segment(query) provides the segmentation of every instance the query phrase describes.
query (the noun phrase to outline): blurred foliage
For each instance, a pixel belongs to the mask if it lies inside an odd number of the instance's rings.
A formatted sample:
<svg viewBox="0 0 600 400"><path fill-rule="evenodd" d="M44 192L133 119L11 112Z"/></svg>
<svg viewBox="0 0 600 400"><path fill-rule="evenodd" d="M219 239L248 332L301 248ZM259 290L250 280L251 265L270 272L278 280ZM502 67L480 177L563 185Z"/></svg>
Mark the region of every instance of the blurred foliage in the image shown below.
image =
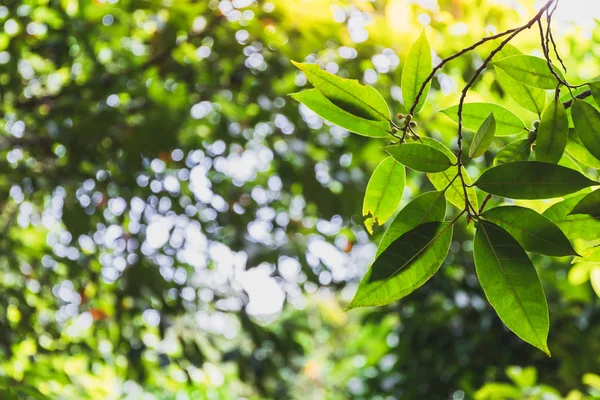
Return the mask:
<svg viewBox="0 0 600 400"><path fill-rule="evenodd" d="M386 308L341 312L373 256L383 229L368 237L359 214L368 176L385 155L378 145L327 124L285 95L307 85L304 76L294 69L289 59L320 63L330 71L373 85L401 112L400 70L410 45L426 24L432 47L444 57L488 34L520 24L533 12L532 1L510 6L478 0L392 1L119 0L3 0L0 9L0 378L1 398L104 399L191 399L270 398L385 399L542 398L542 392L599 399L600 345L600 305L584 271L571 272L568 264L534 257L550 302L552 359L508 334L483 296L466 253L472 250L472 226L457 225L450 256L437 276L407 299ZM428 135L454 145L454 123L436 112L457 102L457 89L477 66L485 49L458 59L438 76L418 124ZM573 82L598 75L599 29L565 25L559 40ZM489 72L478 83L469 100L487 99L518 111ZM406 195L432 190L424 179L408 173ZM534 32L527 32L516 41L524 53L537 46ZM534 367L507 374L504 369L515 365ZM530 125L536 114L518 113ZM494 387L509 390L511 397L496 393ZM508 143L502 139L493 145L496 150Z"/></svg>

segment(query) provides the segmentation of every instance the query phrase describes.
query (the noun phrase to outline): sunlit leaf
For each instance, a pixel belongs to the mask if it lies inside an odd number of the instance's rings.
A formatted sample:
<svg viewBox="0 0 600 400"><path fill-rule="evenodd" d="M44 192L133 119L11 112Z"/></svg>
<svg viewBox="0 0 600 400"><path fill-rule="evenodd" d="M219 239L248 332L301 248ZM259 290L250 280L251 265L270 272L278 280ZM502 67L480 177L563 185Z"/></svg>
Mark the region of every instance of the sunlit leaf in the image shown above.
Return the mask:
<svg viewBox="0 0 600 400"><path fill-rule="evenodd" d="M439 172L444 171L452 166L450 159L441 151L436 148L424 143L406 143L398 145L388 146L384 148L392 157L400 163L414 170L424 172Z"/></svg>
<svg viewBox="0 0 600 400"><path fill-rule="evenodd" d="M551 206L542 214L556 224L565 234L571 241L575 249L579 252L584 251L587 247L595 246L600 244L600 235L597 234L600 232L600 217L582 214L569 215L578 202L586 196L586 193L568 198Z"/></svg>
<svg viewBox="0 0 600 400"><path fill-rule="evenodd" d="M527 86L513 78L501 69L496 68L496 75L499 83L504 90L522 107L539 115L541 115L544 109L546 98L546 93L544 90Z"/></svg>
<svg viewBox="0 0 600 400"><path fill-rule="evenodd" d="M556 89L559 83L549 68L546 60L542 58L526 55L516 55L493 62L494 67L500 68L514 79L524 84L535 88L544 89ZM564 80L564 77L560 71L555 68L557 75Z"/></svg>
<svg viewBox="0 0 600 400"><path fill-rule="evenodd" d="M536 271L524 250L514 238L502 228L489 222L481 221L476 232L474 242L474 253L475 265L478 278L488 300L507 327L523 340L550 355L547 343L547 339L549 328L549 315L545 295Z"/></svg>
<svg viewBox="0 0 600 400"><path fill-rule="evenodd" d="M465 103L463 106L463 126L469 130L476 131L490 114L494 115L496 122L496 136L508 136L524 132L526 129L524 122L516 115L504 107L490 103ZM440 110L455 122L458 122L458 105Z"/></svg>
<svg viewBox="0 0 600 400"><path fill-rule="evenodd" d="M403 68L401 80L402 95L404 100L405 108L410 109L415 101L421 86L431 72L432 68L431 50L424 30L420 37L413 45L408 55ZM430 81L426 86L422 94L414 111L416 113L421 110L427 97L430 87Z"/></svg>
<svg viewBox="0 0 600 400"><path fill-rule="evenodd" d="M568 116L562 104L558 99L554 99L546 108L542 114L537 133L536 146L536 160L549 163L558 163L565 149L568 137Z"/></svg>
<svg viewBox="0 0 600 400"><path fill-rule="evenodd" d="M437 272L447 256L452 237L452 224L447 222L428 222L409 231L398 238L383 251L371 266L359 285L356 295L347 309L361 307L385 305L403 298L421 286Z"/></svg>
<svg viewBox="0 0 600 400"><path fill-rule="evenodd" d="M585 147L582 143L577 134L575 129L569 129L569 138L566 147L566 152L569 154L580 163L589 167L597 169L600 169L600 160L593 156Z"/></svg>
<svg viewBox="0 0 600 400"><path fill-rule="evenodd" d="M600 158L600 112L592 105L580 100L574 100L572 106L572 116L575 129L580 140L588 151L596 158Z"/></svg>
<svg viewBox="0 0 600 400"><path fill-rule="evenodd" d="M499 226L509 233L526 251L552 256L574 256L578 255L565 235L552 221L542 215L531 209L518 206L502 206L500 207L492 208L484 212L481 217Z"/></svg>
<svg viewBox="0 0 600 400"><path fill-rule="evenodd" d="M379 244L377 251L377 257L392 243L400 236L422 224L429 222L442 221L444 218L446 210L446 200L443 192L434 192L425 193L415 198L404 207L396 216L385 232Z"/></svg>
<svg viewBox="0 0 600 400"><path fill-rule="evenodd" d="M362 213L363 217L367 217L364 222L368 232L373 233L373 225L382 225L393 215L399 204L402 198L405 182L405 170L403 166L395 161L392 157L388 157L380 163L373 173L368 183L365 194Z"/></svg>
<svg viewBox="0 0 600 400"><path fill-rule="evenodd" d="M475 135L469 148L469 158L475 158L479 157L485 153L491 144L493 140L495 134L496 126L496 122L493 114L490 114L482 124L477 131Z"/></svg>
<svg viewBox="0 0 600 400"><path fill-rule="evenodd" d="M544 199L558 197L573 193L585 188L599 184L576 171L559 165L534 161L523 161L497 165L485 171L475 183L475 186L488 193L514 199Z"/></svg>
<svg viewBox="0 0 600 400"><path fill-rule="evenodd" d="M349 113L345 111L327 99L322 93L315 89L311 89L290 95L292 97L306 106L318 115L328 121L352 132L365 136L377 138L390 136L390 127L387 121L365 119Z"/></svg>
<svg viewBox="0 0 600 400"><path fill-rule="evenodd" d="M600 190L596 190L586 195L578 202L569 214L569 215L580 214L587 214L595 216L600 216Z"/></svg>
<svg viewBox="0 0 600 400"><path fill-rule="evenodd" d="M350 113L366 119L381 121L390 121L390 116L389 107L379 92L371 86L366 86L361 84L356 80L342 78L323 70L316 64L299 63L292 61L292 63L304 73L309 81L328 99L333 103L342 109Z"/></svg>
<svg viewBox="0 0 600 400"><path fill-rule="evenodd" d="M531 152L531 144L529 139L524 139L510 143L501 149L495 156L493 164L494 166L508 163L516 161L526 161L529 159Z"/></svg>

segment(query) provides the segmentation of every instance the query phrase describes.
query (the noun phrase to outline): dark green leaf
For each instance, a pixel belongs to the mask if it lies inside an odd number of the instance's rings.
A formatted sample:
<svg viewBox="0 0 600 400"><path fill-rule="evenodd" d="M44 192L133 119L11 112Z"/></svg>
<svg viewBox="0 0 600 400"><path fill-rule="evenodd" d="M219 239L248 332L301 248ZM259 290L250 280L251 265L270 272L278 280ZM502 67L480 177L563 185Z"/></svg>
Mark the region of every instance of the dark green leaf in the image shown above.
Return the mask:
<svg viewBox="0 0 600 400"><path fill-rule="evenodd" d="M425 172L439 172L444 171L452 166L450 159L444 153L432 146L422 143L404 143L404 144L389 146L385 147L385 150L400 163L414 170Z"/></svg>
<svg viewBox="0 0 600 400"><path fill-rule="evenodd" d="M546 60L541 58L527 55L514 55L516 56L507 57L501 60L493 62L494 66L503 70L514 79L528 86L541 89L556 89L559 83L549 68ZM564 77L560 71L555 68L557 75L564 80Z"/></svg>
<svg viewBox="0 0 600 400"><path fill-rule="evenodd" d="M415 198L402 209L397 215L384 234L379 244L377 251L377 257L392 243L400 236L409 231L424 223L437 221L441 222L444 218L446 210L446 201L443 192L433 192L425 193Z"/></svg>
<svg viewBox="0 0 600 400"><path fill-rule="evenodd" d="M328 99L333 103L342 109L361 118L382 121L390 121L390 116L389 107L379 92L371 86L367 86L360 84L357 80L345 79L324 71L316 64L299 63L292 61L294 65L304 72L307 78L314 86L318 90Z"/></svg>
<svg viewBox="0 0 600 400"><path fill-rule="evenodd" d="M588 214L594 216L600 216L600 190L596 190L586 195L577 203L569 215L580 214Z"/></svg>
<svg viewBox="0 0 600 400"><path fill-rule="evenodd" d="M367 229L370 233L373 233L373 225L383 225L395 212L402 198L405 182L405 171L404 167L395 161L392 157L388 157L380 163L373 173L368 183L365 194L362 213L364 217L367 217L364 222Z"/></svg>
<svg viewBox="0 0 600 400"><path fill-rule="evenodd" d="M596 81L588 83L588 86L595 101L598 106L600 106L600 81Z"/></svg>
<svg viewBox="0 0 600 400"><path fill-rule="evenodd" d="M531 151L531 144L529 139L523 139L510 143L501 149L495 156L493 164L494 166L498 165L512 162L517 161L526 161L529 159Z"/></svg>
<svg viewBox="0 0 600 400"><path fill-rule="evenodd" d="M423 83L431 72L432 68L431 50L424 30L418 40L413 44L403 68L401 80L402 95L404 100L405 108L410 109L415 101L419 90ZM414 111L416 113L423 107L430 88L430 83L428 83L424 90Z"/></svg>
<svg viewBox="0 0 600 400"><path fill-rule="evenodd" d="M583 214L569 215L573 208L588 194L583 194L568 198L551 206L542 214L556 224L565 234L570 240L577 251L581 252L589 247L600 245L600 235L597 233L600 232L600 217Z"/></svg>
<svg viewBox="0 0 600 400"><path fill-rule="evenodd" d="M352 132L365 136L377 138L388 136L390 135L390 129L389 122L385 121L379 121L362 118L352 114L342 109L330 101L320 92L316 89L310 89L298 93L292 94L292 97L306 106L318 115L328 121Z"/></svg>
<svg viewBox="0 0 600 400"><path fill-rule="evenodd" d="M493 113L496 121L496 136L507 136L521 133L526 130L525 125L521 119L509 110L501 106L491 103L465 103L463 106L463 126L468 129L475 131L479 128L488 116ZM458 122L458 105L447 108L448 109L440 110L455 122Z"/></svg>
<svg viewBox="0 0 600 400"><path fill-rule="evenodd" d="M479 157L485 153L491 144L495 134L496 126L496 122L493 114L490 114L484 121L477 131L470 146L469 151L469 155L470 159Z"/></svg>
<svg viewBox="0 0 600 400"><path fill-rule="evenodd" d="M534 161L522 161L498 165L485 171L474 185L487 193L515 199L542 199L559 197L576 192L587 187L599 184L576 171L559 165Z"/></svg>
<svg viewBox="0 0 600 400"><path fill-rule="evenodd" d="M541 89L534 88L527 86L513 78L501 69L496 68L496 73L498 81L504 90L520 105L524 108L539 115L543 113L546 97L546 92Z"/></svg>
<svg viewBox="0 0 600 400"><path fill-rule="evenodd" d="M537 134L536 145L536 160L551 163L558 163L565 149L568 137L568 116L562 104L558 99L554 99L546 108L542 115Z"/></svg>
<svg viewBox="0 0 600 400"><path fill-rule="evenodd" d="M490 209L480 215L482 218L499 226L505 230L527 251L552 256L576 256L578 255L565 235L552 221L531 209L517 206L503 206Z"/></svg>
<svg viewBox="0 0 600 400"><path fill-rule="evenodd" d="M524 251L516 240L502 228L489 222L481 221L477 229L474 241L474 256L477 275L488 300L507 327L523 340L551 355L547 345L547 339L549 328L549 315L545 295L535 268Z"/></svg>
<svg viewBox="0 0 600 400"><path fill-rule="evenodd" d="M600 112L592 105L580 100L574 100L572 106L572 116L575 129L579 138L587 150L596 158L600 158Z"/></svg>
<svg viewBox="0 0 600 400"><path fill-rule="evenodd" d="M448 253L452 237L452 224L447 222L428 222L404 234L387 247L379 256L363 278L351 303L347 308L349 310L357 307L380 306L399 300L420 287L438 271Z"/></svg>

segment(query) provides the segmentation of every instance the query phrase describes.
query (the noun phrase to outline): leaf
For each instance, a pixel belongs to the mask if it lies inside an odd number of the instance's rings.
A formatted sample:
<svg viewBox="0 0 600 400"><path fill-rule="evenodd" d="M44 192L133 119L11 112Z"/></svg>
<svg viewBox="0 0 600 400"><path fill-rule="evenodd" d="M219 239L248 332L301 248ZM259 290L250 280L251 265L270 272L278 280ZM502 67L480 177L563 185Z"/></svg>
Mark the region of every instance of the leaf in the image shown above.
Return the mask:
<svg viewBox="0 0 600 400"><path fill-rule="evenodd" d="M432 71L431 49L424 30L420 37L413 45L410 50L402 72L401 81L402 94L406 108L410 109L415 101L418 93L423 83ZM430 81L425 88L414 111L415 114L420 111L424 104L430 88Z"/></svg>
<svg viewBox="0 0 600 400"><path fill-rule="evenodd" d="M588 151L596 158L600 158L600 112L592 105L580 100L574 100L572 106L572 118L575 129L580 140Z"/></svg>
<svg viewBox="0 0 600 400"><path fill-rule="evenodd" d="M522 107L539 115L543 112L546 99L546 94L544 90L530 87L525 85L519 81L516 80L501 69L495 68L497 79L502 88Z"/></svg>
<svg viewBox="0 0 600 400"><path fill-rule="evenodd" d="M492 63L496 67L501 69L514 79L528 86L541 89L556 89L559 83L549 68L546 60L541 58L527 55L514 55ZM554 70L560 78L564 80L564 76L556 67Z"/></svg>
<svg viewBox="0 0 600 400"><path fill-rule="evenodd" d="M502 206L500 207L492 208L481 214L482 218L499 226L509 233L526 251L552 256L578 256L578 253L574 250L566 235L552 221L531 209L518 206Z"/></svg>
<svg viewBox="0 0 600 400"><path fill-rule="evenodd" d="M507 136L521 133L526 130L526 126L520 118L504 107L491 103L477 103L465 103L463 106L463 126L468 129L475 131L479 128L488 116L493 113L496 121L496 136ZM458 105L440 110L455 122L458 122Z"/></svg>
<svg viewBox="0 0 600 400"><path fill-rule="evenodd" d="M577 203L587 195L583 194L568 198L549 207L542 215L546 217L556 224L570 240L577 251L581 252L590 247L600 245L600 235L597 234L600 232L600 217L582 214L569 215Z"/></svg>
<svg viewBox="0 0 600 400"><path fill-rule="evenodd" d="M580 163L589 167L596 169L600 169L600 160L595 157L585 148L575 130L576 129L569 129L569 137L566 148L567 153L571 155L574 158Z"/></svg>
<svg viewBox="0 0 600 400"><path fill-rule="evenodd" d="M590 186L598 185L598 183L586 177L577 171L559 165L535 161L520 161L495 166L485 171L475 183L475 186L488 193L514 199L543 199L559 197L576 192Z"/></svg>
<svg viewBox="0 0 600 400"><path fill-rule="evenodd" d="M427 192L415 198L404 207L397 215L383 235L378 247L376 257L377 257L392 243L400 236L409 231L424 223L437 221L441 222L444 218L446 210L446 202L444 193L434 191Z"/></svg>
<svg viewBox="0 0 600 400"><path fill-rule="evenodd" d="M423 143L406 143L398 145L388 146L384 148L395 160L408 167L414 170L424 172L439 172L447 170L452 164L448 156L439 150L433 147Z"/></svg>
<svg viewBox="0 0 600 400"><path fill-rule="evenodd" d="M405 233L388 246L379 256L372 265L360 283L353 301L346 309L349 310L357 307L380 306L399 300L420 287L436 273L447 256L452 238L452 224L447 222L428 222Z"/></svg>
<svg viewBox="0 0 600 400"><path fill-rule="evenodd" d="M600 297L600 266L596 266L590 270L590 281L593 289L597 296ZM600 383L600 379L598 382Z"/></svg>
<svg viewBox="0 0 600 400"><path fill-rule="evenodd" d="M600 216L600 190L596 190L586 195L577 203L571 212L569 212L569 215L582 214L588 214L594 216Z"/></svg>
<svg viewBox="0 0 600 400"><path fill-rule="evenodd" d="M506 373L509 378L517 385L522 388L532 387L536 384L537 378L537 370L533 367L529 367L523 368L519 366L511 366L506 369Z"/></svg>
<svg viewBox="0 0 600 400"><path fill-rule="evenodd" d="M495 134L496 126L496 122L493 114L490 114L484 121L477 131L470 146L469 151L469 156L471 159L479 157L485 153L489 147L493 140Z"/></svg>
<svg viewBox="0 0 600 400"><path fill-rule="evenodd" d="M357 80L345 79L322 70L317 64L313 64L299 63L292 61L293 64L303 72L316 89L320 91L323 95L333 103L347 112L353 114L362 118L380 121L390 121L390 111L388 106L384 99L378 91L372 87L360 84Z"/></svg>
<svg viewBox="0 0 600 400"><path fill-rule="evenodd" d="M588 83L588 86L595 101L598 106L600 106L600 81L596 81Z"/></svg>
<svg viewBox="0 0 600 400"><path fill-rule="evenodd" d="M550 356L550 352L547 346L547 339L549 328L549 315L545 295L535 268L524 251L516 240L511 237L506 231L494 224L484 221L480 221L474 240L474 257L477 276L488 300L506 326L524 341L540 349Z"/></svg>
<svg viewBox="0 0 600 400"><path fill-rule="evenodd" d="M311 89L292 94L290 96L306 106L318 115L328 121L350 131L364 136L376 138L386 137L390 135L390 129L388 121L378 121L362 118L345 111L327 99L322 93L315 89Z"/></svg>
<svg viewBox="0 0 600 400"><path fill-rule="evenodd" d="M518 400L522 399L522 391L518 388L512 385L505 383L488 383L481 387L475 394L475 400Z"/></svg>
<svg viewBox="0 0 600 400"><path fill-rule="evenodd" d="M364 222L369 233L373 234L373 225L383 225L395 212L402 198L405 182L405 171L403 166L399 164L392 158L388 157L382 161L374 171L368 183L365 194L362 213L366 218Z"/></svg>
<svg viewBox="0 0 600 400"><path fill-rule="evenodd" d="M452 204L460 209L464 209L465 205L464 190L459 179L454 179L456 172L453 169L442 172L436 173L428 173L427 177L437 190L441 191L445 190L446 199ZM422 142L436 148L446 154L452 163L455 164L457 160L455 155L445 146L441 143L431 138L421 137ZM474 208L478 209L478 199L474 187L467 187L467 195ZM465 183L469 185L473 182L463 166L462 172ZM452 181L452 185L448 186Z"/></svg>
<svg viewBox="0 0 600 400"><path fill-rule="evenodd" d="M551 163L557 164L564 152L568 138L568 117L565 109L562 104L558 99L554 99L546 108L542 114L537 133L536 146L536 160Z"/></svg>
<svg viewBox="0 0 600 400"><path fill-rule="evenodd" d="M495 156L493 164L494 166L498 165L512 162L517 161L526 161L529 159L531 151L531 145L529 139L523 139L510 143L501 149Z"/></svg>

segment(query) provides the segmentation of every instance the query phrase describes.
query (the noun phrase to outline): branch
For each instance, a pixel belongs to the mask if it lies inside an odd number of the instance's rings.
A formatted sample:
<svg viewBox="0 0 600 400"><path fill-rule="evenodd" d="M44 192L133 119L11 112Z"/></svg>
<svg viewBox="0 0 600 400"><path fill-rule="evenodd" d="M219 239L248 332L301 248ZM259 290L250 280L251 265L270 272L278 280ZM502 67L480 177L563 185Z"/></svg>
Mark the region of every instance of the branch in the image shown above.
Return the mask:
<svg viewBox="0 0 600 400"><path fill-rule="evenodd" d="M591 91L589 89L575 96L576 99L583 99L588 97L591 95ZM565 109L569 108L572 104L574 100L575 99L571 99L563 103L563 105Z"/></svg>

